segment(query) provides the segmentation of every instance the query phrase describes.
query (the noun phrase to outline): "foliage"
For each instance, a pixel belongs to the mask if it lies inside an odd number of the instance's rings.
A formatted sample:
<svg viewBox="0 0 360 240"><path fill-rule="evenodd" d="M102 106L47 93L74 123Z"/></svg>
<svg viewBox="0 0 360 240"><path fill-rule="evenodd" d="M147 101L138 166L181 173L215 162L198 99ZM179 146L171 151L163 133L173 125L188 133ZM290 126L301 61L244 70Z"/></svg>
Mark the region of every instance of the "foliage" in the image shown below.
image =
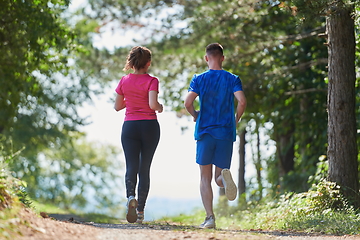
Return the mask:
<svg viewBox="0 0 360 240"><path fill-rule="evenodd" d="M352 208L347 206L347 202L343 197L340 191L340 186L333 182L326 181L326 179L322 179L317 185L313 185L311 189L305 194L308 200L308 211L306 208L305 213L312 213L328 211L329 209L339 211L352 211Z"/></svg>
<svg viewBox="0 0 360 240"><path fill-rule="evenodd" d="M80 48L76 56L75 55L73 65L74 71L69 73L74 75L73 78L79 78L86 85L89 81L93 86L90 92L96 94L102 94L104 88L110 81L119 79L122 73L120 70L128 51L127 49L116 49L95 47L95 38L102 34L102 30L100 33L101 24L96 20L86 18L79 12L75 12L65 18L68 23L74 25L73 31L76 35L75 41Z"/></svg>
<svg viewBox="0 0 360 240"><path fill-rule="evenodd" d="M357 234L360 230L356 226L360 220L359 217L352 207L350 207L340 193L339 188L336 184L323 180L318 185L314 185L312 190L303 193L295 194L290 193L282 196L277 200L266 202L258 206L254 204L254 208L249 207L247 211L237 214L240 218L241 223L248 227L256 229L280 229L285 230L289 229L308 232L318 232L330 234ZM344 219L348 219L344 223Z"/></svg>
<svg viewBox="0 0 360 240"><path fill-rule="evenodd" d="M84 138L73 136L73 139L63 144L62 148L50 148L35 155L31 162L35 162L38 164L35 175L30 162L27 158L19 157L19 161L13 163L16 170L16 176L26 180L28 184L27 190L30 196L38 201L52 203L66 209L70 208L85 209L89 204L93 205L92 212L106 210L110 214L116 214L119 210L120 193L118 193L118 186L121 184L119 174L122 167L118 159L119 153L117 148L109 145L92 142L87 142Z"/></svg>
<svg viewBox="0 0 360 240"><path fill-rule="evenodd" d="M314 175L313 175L309 177L308 182L311 186L320 182L327 177L328 169L328 160L327 160L325 155L323 155L319 157L319 161L317 164L317 169Z"/></svg>
<svg viewBox="0 0 360 240"><path fill-rule="evenodd" d="M19 233L18 226L21 220L16 217L21 208L26 207L30 207L31 202L24 190L25 183L22 181L13 177L12 176L8 169L7 164L2 156L0 156L0 226L1 224L0 233L0 238L11 239L11 234L15 233Z"/></svg>
<svg viewBox="0 0 360 240"><path fill-rule="evenodd" d="M121 167L116 160L117 152L113 146L99 146L94 143L87 143L78 136L79 127L89 123L88 119L79 115L78 109L84 102L90 101L92 93L98 93L102 91L102 87L106 80L103 73L94 64L90 66L86 65L85 56L96 58L100 51L95 51L92 45L92 25L82 21L76 26L72 26L66 12L69 5L69 0L34 1L36 0L22 1L1 1L0 18L1 23L0 32L0 80L1 84L0 97L0 151L2 156L12 156L2 158L9 166L15 176L22 179L27 185L20 188L18 194L21 200L26 204L27 194L34 198L38 198L44 201L48 200L68 206L73 205L84 206L91 201L98 205L102 202L111 209L117 202L112 197L116 195L108 189L115 183L118 175L115 171ZM81 195L96 190L98 194L91 193L91 199Z"/></svg>
<svg viewBox="0 0 360 240"><path fill-rule="evenodd" d="M26 207L31 207L31 201L25 189L26 185L26 182L13 177L8 167L8 163L4 161L4 157L0 156L0 210L3 210L7 208L11 208L13 204L17 204L17 202L22 203Z"/></svg>
<svg viewBox="0 0 360 240"><path fill-rule="evenodd" d="M64 137L67 132L75 129L76 125L82 123L74 107L89 96L78 94L85 86L79 87L78 82L64 81L63 76L67 75L69 70L68 61L70 54L76 50L76 46L73 41L74 35L60 17L61 12L67 7L69 2L64 0L54 0L52 1L2 1L1 16L2 26L0 30L0 47L2 54L0 58L0 79L2 88L0 96L0 133L7 137L2 143L8 151L21 149L26 144L28 148L46 146Z"/></svg>
<svg viewBox="0 0 360 240"><path fill-rule="evenodd" d="M46 1L15 1L2 1L0 13L2 24L0 31L0 47L2 54L0 58L0 79L2 87L0 93L0 149L3 157L21 151L18 155L25 156L31 156L36 152L48 146L57 144L66 137L67 132L75 130L77 124L83 123L74 108L82 98L76 93L77 89L76 85L65 81L60 77L67 75L69 68L67 64L69 55L75 48L73 41L74 36L60 16L61 12L68 6L69 2L60 0ZM7 163L11 164L16 162L16 157ZM38 164L30 164L33 168Z"/></svg>
<svg viewBox="0 0 360 240"><path fill-rule="evenodd" d="M303 20L307 23L314 20L314 18L317 19L320 17L328 15L333 12L336 12L338 8L343 8L354 9L354 5L355 7L358 2L357 0L349 0L339 1L325 0L311 1L296 0L286 1L290 2L296 6L296 10L298 14L299 13Z"/></svg>

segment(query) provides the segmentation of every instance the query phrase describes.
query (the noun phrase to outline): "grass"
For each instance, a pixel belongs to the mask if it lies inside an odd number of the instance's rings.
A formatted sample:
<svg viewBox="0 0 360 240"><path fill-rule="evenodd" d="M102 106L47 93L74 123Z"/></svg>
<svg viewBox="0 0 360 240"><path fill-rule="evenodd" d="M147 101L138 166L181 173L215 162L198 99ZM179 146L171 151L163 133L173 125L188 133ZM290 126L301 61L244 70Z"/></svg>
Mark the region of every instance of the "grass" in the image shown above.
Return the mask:
<svg viewBox="0 0 360 240"><path fill-rule="evenodd" d="M19 224L23 224L19 218L18 217L18 213L20 210L22 206L19 202L13 202L11 208L6 208L1 210L0 213L0 239L11 239L14 234L20 234L18 227Z"/></svg>
<svg viewBox="0 0 360 240"><path fill-rule="evenodd" d="M64 210L55 205L47 203L41 203L37 201L33 200L31 200L32 204L31 204L34 209L36 213L44 212L48 214L61 214L74 215L78 216L82 219L85 219L86 223L87 222L106 223L111 224L119 223L119 219L102 214L94 213L84 213L71 209Z"/></svg>
<svg viewBox="0 0 360 240"><path fill-rule="evenodd" d="M75 212L71 210L65 210L58 207L52 204L45 203L41 203L37 201L33 200L31 200L31 205L37 214L38 213L43 212L47 213L60 214L72 214Z"/></svg>
<svg viewBox="0 0 360 240"><path fill-rule="evenodd" d="M261 230L294 231L300 232L339 235L355 235L360 234L360 214L351 207L347 203L341 196L338 187L332 183L323 181L307 192L296 194L291 193L283 195L276 199L265 199L260 203L247 203L246 206L228 206L227 201L220 200L215 208L215 212L217 228L223 229L244 230ZM184 225L199 225L204 219L204 209L190 216L180 215L180 216L164 218L160 221L172 222Z"/></svg>
<svg viewBox="0 0 360 240"><path fill-rule="evenodd" d="M25 224L18 216L20 211L26 203L26 201L22 202L26 196L22 190L24 183L16 178L12 177L5 164L0 158L0 238L5 239L11 239L13 234L20 234L18 227L21 224Z"/></svg>

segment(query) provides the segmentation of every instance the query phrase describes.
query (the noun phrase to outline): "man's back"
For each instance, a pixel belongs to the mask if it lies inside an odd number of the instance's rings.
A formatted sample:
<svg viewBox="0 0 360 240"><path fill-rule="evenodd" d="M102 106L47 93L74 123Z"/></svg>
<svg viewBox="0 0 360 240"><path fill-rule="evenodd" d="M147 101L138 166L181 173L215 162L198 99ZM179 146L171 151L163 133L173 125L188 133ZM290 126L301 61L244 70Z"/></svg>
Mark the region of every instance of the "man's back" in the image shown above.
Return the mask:
<svg viewBox="0 0 360 240"><path fill-rule="evenodd" d="M200 102L200 112L196 122L195 137L196 139L200 139L203 134L208 133L217 139L230 140L235 141L235 130L236 124L235 124L234 101L234 92L242 90L241 81L237 76L224 70L210 70L207 71L198 75L195 75L191 82L189 90L198 94Z"/></svg>

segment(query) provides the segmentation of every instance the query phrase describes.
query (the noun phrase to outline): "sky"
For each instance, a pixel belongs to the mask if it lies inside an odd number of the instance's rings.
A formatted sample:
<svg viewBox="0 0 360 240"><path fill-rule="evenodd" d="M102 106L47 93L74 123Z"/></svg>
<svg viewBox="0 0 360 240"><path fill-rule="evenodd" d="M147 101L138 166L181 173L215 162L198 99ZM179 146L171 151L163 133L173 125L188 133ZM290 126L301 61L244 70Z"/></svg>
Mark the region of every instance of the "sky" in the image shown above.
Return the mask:
<svg viewBox="0 0 360 240"><path fill-rule="evenodd" d="M153 159L153 163L151 169L151 183L148 201L145 211L145 220L150 220L158 218L162 216L184 213L189 213L195 207L202 207L199 189L199 168L195 161L195 155L196 143L193 136L194 128L194 123L190 117L177 118L175 112L169 111L165 106L165 111L157 115L161 130L161 135L159 144ZM111 86L107 89L103 95L93 97L94 105L84 105L80 110L81 115L90 117L92 123L82 129L87 133L88 140L102 142L117 146L121 149L120 135L124 117L125 109L117 113L113 107L114 103L109 99L114 99L116 92L114 91L119 81L114 81ZM133 32L122 33L104 32L101 37L95 38L94 46L101 48L105 46L110 49L115 47L119 47L119 42L123 45L131 45L131 40L134 37ZM234 142L234 151L231 168L231 172L236 183L239 164L239 158L237 152L239 141ZM246 178L250 178L254 173L249 155L247 155ZM73 0L70 9L75 9L86 4L86 0ZM218 196L218 188L213 181L213 186L215 201ZM124 156L121 154L118 160L125 164ZM187 131L182 132L181 127L184 126L188 127ZM252 150L247 146L247 153ZM160 92L161 90L161 78L160 81ZM119 71L123 68L119 66ZM149 72L151 75L151 67Z"/></svg>

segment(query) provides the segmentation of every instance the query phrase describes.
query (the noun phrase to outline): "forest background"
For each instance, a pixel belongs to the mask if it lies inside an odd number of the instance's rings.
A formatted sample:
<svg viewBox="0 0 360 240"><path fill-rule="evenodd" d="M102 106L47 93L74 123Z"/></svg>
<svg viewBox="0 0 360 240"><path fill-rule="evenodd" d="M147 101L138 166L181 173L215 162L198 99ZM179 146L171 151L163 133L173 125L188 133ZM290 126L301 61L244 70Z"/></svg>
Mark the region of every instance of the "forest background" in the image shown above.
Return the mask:
<svg viewBox="0 0 360 240"><path fill-rule="evenodd" d="M352 172L357 177L350 180L358 186L358 166L359 102L359 1L141 1L118 1L90 0L75 12L69 12L70 1L29 1L5 0L1 2L0 57L1 90L0 95L0 109L1 157L2 169L9 169L15 177L21 179L28 195L40 202L50 202L64 208L75 208L85 210L90 203L94 207L90 210L100 211L104 209L117 214L121 211L124 200L119 189L122 169L120 147L89 140L83 130L91 121L91 116L82 115L83 104L91 104L102 93L113 99L113 88L124 73L120 71L130 47L134 45L146 45L154 52L151 73L160 78L161 98L169 111L178 117L186 118L183 102L191 76L206 69L203 59L205 45L212 42L219 42L224 46L226 59L223 68L241 76L249 105L238 128L238 151L234 151L238 168L238 184L241 195L236 203L241 204L245 201L259 201L265 197L276 197L283 193L307 191L312 185L331 174L328 148L330 141L328 120L330 111L328 99L330 90L329 71L331 54L327 35L332 17L344 9L353 23L348 24L353 33L353 58L350 53L343 58L336 52L346 64L339 66L355 73L340 77L344 83L350 82L350 90L346 92L352 98L343 105L353 106L353 115L345 115L350 124L338 120L343 133L335 138L340 142L342 138L355 138L355 145L344 150L356 153L356 165L351 157L350 171L334 160L335 168L348 174ZM106 36L110 32L115 35L126 36L132 31L134 38L128 44L120 43L109 49ZM254 166L255 178L245 178L245 154L251 154L246 163ZM189 134L192 130L187 121L178 120L178 128ZM174 155L185 152L183 144L173 141L175 152L167 152ZM179 171L177 167L170 163L163 172ZM349 36L346 28L339 28L338 36ZM191 162L194 154L190 151L186 158ZM198 176L195 165L189 173ZM186 173L181 173L179 178L186 178ZM346 165L345 158L339 162ZM348 90L347 85L343 84L343 89Z"/></svg>

